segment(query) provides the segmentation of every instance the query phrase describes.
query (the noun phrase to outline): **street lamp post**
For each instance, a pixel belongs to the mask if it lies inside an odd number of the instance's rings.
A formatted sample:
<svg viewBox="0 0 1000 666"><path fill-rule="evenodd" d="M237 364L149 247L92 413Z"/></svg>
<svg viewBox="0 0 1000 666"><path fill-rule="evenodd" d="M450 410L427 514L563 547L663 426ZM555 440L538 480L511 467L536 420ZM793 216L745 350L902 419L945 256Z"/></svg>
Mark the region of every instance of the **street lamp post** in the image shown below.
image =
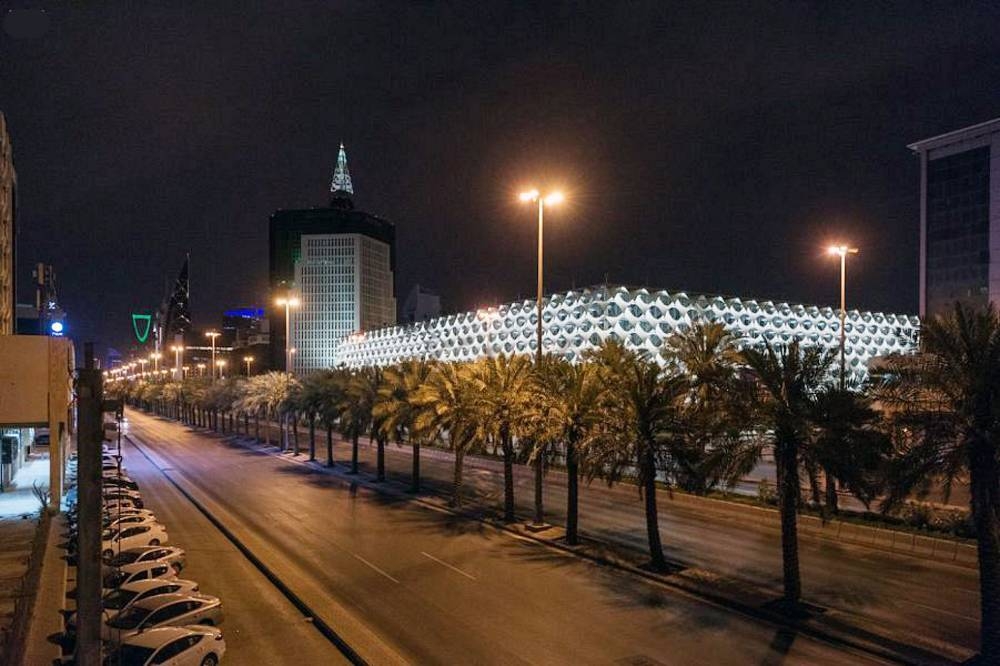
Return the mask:
<svg viewBox="0 0 1000 666"><path fill-rule="evenodd" d="M154 368L153 372L158 374L159 368L158 364L159 360L163 355L159 352L155 352L150 355L150 359L154 362Z"/></svg>
<svg viewBox="0 0 1000 666"><path fill-rule="evenodd" d="M224 379L224 369L226 365L226 360L219 360L214 364L218 367L219 371L219 380Z"/></svg>
<svg viewBox="0 0 1000 666"><path fill-rule="evenodd" d="M199 363L195 366L198 368L199 372L199 376L204 376L204 371L206 368L206 364L204 363Z"/></svg>
<svg viewBox="0 0 1000 666"><path fill-rule="evenodd" d="M544 251L543 247L544 229L544 210L546 204L554 205L563 201L564 197L562 193L557 191L542 196L536 188L519 194L519 199L524 203L537 202L538 210L537 263L537 286L536 367L540 367L543 357L543 265ZM535 468L535 508L534 525L541 528L544 524L543 505L543 456L539 455L536 459Z"/></svg>
<svg viewBox="0 0 1000 666"><path fill-rule="evenodd" d="M243 360L246 366L247 377L251 376L251 365L254 360L254 356L244 356Z"/></svg>
<svg viewBox="0 0 1000 666"><path fill-rule="evenodd" d="M290 345L290 309L294 308L298 308L301 302L300 298L290 295L276 299L276 304L285 308L285 357L286 365L285 369L287 373L291 373L292 369L292 355L294 351Z"/></svg>
<svg viewBox="0 0 1000 666"><path fill-rule="evenodd" d="M216 340L221 334L215 331L209 331L204 334L211 339L211 353L212 375L212 381L214 382L215 377L216 357Z"/></svg>
<svg viewBox="0 0 1000 666"><path fill-rule="evenodd" d="M844 245L828 247L828 254L840 257L840 336L839 343L840 365L840 389L843 390L845 386L846 362L845 364L846 318L846 257L850 254L857 254L859 249Z"/></svg>
<svg viewBox="0 0 1000 666"><path fill-rule="evenodd" d="M175 372L175 376L179 379L183 379L182 364L182 354L184 350L184 347L180 345L175 345L170 347L175 355L175 364L174 368Z"/></svg>

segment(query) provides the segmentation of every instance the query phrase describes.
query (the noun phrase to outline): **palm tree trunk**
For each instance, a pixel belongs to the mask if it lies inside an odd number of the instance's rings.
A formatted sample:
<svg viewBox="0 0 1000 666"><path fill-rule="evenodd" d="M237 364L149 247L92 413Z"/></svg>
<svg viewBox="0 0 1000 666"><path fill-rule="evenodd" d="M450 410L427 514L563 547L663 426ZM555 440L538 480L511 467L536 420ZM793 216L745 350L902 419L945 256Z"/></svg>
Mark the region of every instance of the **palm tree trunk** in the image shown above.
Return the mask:
<svg viewBox="0 0 1000 666"><path fill-rule="evenodd" d="M412 453L411 491L414 493L420 493L420 444L418 439L414 438L411 439Z"/></svg>
<svg viewBox="0 0 1000 666"><path fill-rule="evenodd" d="M384 437L380 436L376 438L377 450L377 468L376 481L380 482L385 480L385 441Z"/></svg>
<svg viewBox="0 0 1000 666"><path fill-rule="evenodd" d="M358 469L359 449L358 447L359 433L355 430L352 434L352 447L351 470L350 474L358 474Z"/></svg>
<svg viewBox="0 0 1000 666"><path fill-rule="evenodd" d="M578 464L576 448L572 441L567 441L566 446L567 495L566 541L570 545L577 545L578 541Z"/></svg>
<svg viewBox="0 0 1000 666"><path fill-rule="evenodd" d="M513 459L514 455L513 446L509 432L504 428L501 432L501 444L503 453L504 475L504 522L511 522L515 521L514 484Z"/></svg>
<svg viewBox="0 0 1000 666"><path fill-rule="evenodd" d="M781 530L784 588L784 601L792 605L797 604L801 597L801 584L798 554L797 529L797 511L799 500L799 484L797 455L795 442L780 441L775 444L775 455L776 463L781 472L781 482L778 489Z"/></svg>
<svg viewBox="0 0 1000 666"><path fill-rule="evenodd" d="M309 461L315 461L315 415L310 411L309 418Z"/></svg>
<svg viewBox="0 0 1000 666"><path fill-rule="evenodd" d="M543 485L544 451L540 451L536 457L534 468L534 525L539 526L544 525Z"/></svg>
<svg viewBox="0 0 1000 666"><path fill-rule="evenodd" d="M297 413L293 412L289 416L293 435L294 451L294 455L298 456L300 453L298 426L298 417Z"/></svg>
<svg viewBox="0 0 1000 666"><path fill-rule="evenodd" d="M331 467L334 465L333 450L333 434L331 425L327 425L326 430L327 467Z"/></svg>
<svg viewBox="0 0 1000 666"><path fill-rule="evenodd" d="M260 415L259 410L255 410L254 417L254 428L255 434L254 436L257 443L261 443L260 432Z"/></svg>
<svg viewBox="0 0 1000 666"><path fill-rule="evenodd" d="M455 455L453 478L453 489L451 505L459 510L462 505L462 487L463 479L464 449L457 449Z"/></svg>
<svg viewBox="0 0 1000 666"><path fill-rule="evenodd" d="M836 479L829 470L824 470L825 482L825 505L828 511L834 514L838 513L839 508L838 503L837 483Z"/></svg>
<svg viewBox="0 0 1000 666"><path fill-rule="evenodd" d="M983 663L1000 663L1000 497L997 492L1000 487L1000 471L990 442L980 441L973 445L969 464L971 487L971 510L976 529L979 566L981 617L981 657Z"/></svg>
<svg viewBox="0 0 1000 666"><path fill-rule="evenodd" d="M656 498L656 476L655 453L652 443L648 443L640 449L639 464L644 500L648 541L651 559L650 566L654 571L662 571L666 569L666 561L663 553L658 521L658 508Z"/></svg>

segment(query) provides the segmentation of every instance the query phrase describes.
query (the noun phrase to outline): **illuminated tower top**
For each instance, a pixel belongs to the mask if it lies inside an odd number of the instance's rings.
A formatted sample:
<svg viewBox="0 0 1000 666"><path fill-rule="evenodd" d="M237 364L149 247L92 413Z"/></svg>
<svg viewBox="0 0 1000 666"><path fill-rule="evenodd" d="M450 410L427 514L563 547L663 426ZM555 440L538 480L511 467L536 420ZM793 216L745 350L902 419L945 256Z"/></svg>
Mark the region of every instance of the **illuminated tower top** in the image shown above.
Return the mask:
<svg viewBox="0 0 1000 666"><path fill-rule="evenodd" d="M348 197L354 194L353 187L347 164L346 152L343 144L341 141L334 174L331 182L330 189L331 194L335 197Z"/></svg>

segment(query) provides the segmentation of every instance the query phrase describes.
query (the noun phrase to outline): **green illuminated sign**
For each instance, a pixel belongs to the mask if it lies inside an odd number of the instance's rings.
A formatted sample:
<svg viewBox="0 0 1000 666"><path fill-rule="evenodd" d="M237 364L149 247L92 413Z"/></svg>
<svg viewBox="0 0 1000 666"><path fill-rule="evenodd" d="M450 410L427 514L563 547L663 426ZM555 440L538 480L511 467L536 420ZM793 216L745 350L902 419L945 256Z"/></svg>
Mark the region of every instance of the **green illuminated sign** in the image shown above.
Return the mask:
<svg viewBox="0 0 1000 666"><path fill-rule="evenodd" d="M145 343L148 338L150 333L152 316L151 314L142 314L132 313L132 323L135 335L139 343L141 344ZM140 330L140 323L145 324L141 332Z"/></svg>

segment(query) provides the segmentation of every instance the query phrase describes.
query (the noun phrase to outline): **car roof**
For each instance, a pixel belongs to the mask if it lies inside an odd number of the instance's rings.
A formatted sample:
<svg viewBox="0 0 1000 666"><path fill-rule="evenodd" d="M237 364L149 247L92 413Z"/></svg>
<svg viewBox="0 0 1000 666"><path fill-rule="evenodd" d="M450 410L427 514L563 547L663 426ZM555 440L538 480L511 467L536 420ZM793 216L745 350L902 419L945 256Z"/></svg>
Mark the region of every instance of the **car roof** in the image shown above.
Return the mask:
<svg viewBox="0 0 1000 666"><path fill-rule="evenodd" d="M162 595L158 595L138 601L135 605L146 610L155 610L163 606L180 601L193 600L216 602L218 598L208 595L192 592L186 593L171 593Z"/></svg>
<svg viewBox="0 0 1000 666"><path fill-rule="evenodd" d="M158 627L146 630L141 633L132 635L125 639L122 643L141 647L155 649L175 639L194 634L212 636L220 631L213 627L190 625L188 626L178 626Z"/></svg>
<svg viewBox="0 0 1000 666"><path fill-rule="evenodd" d="M180 548L172 546L165 546L161 545L157 546L140 546L128 548L121 551L121 553L136 553L140 555L153 550L159 550L164 549L173 552L182 552Z"/></svg>
<svg viewBox="0 0 1000 666"><path fill-rule="evenodd" d="M121 589L137 593L141 593L159 586L170 584L175 584L195 586L198 584L194 581L179 579L167 579L153 578L130 582L122 585Z"/></svg>
<svg viewBox="0 0 1000 666"><path fill-rule="evenodd" d="M121 570L127 574L130 574L150 568L156 565L164 565L168 567L171 567L170 563L164 559L159 559L155 560L151 560L126 564L116 568Z"/></svg>

